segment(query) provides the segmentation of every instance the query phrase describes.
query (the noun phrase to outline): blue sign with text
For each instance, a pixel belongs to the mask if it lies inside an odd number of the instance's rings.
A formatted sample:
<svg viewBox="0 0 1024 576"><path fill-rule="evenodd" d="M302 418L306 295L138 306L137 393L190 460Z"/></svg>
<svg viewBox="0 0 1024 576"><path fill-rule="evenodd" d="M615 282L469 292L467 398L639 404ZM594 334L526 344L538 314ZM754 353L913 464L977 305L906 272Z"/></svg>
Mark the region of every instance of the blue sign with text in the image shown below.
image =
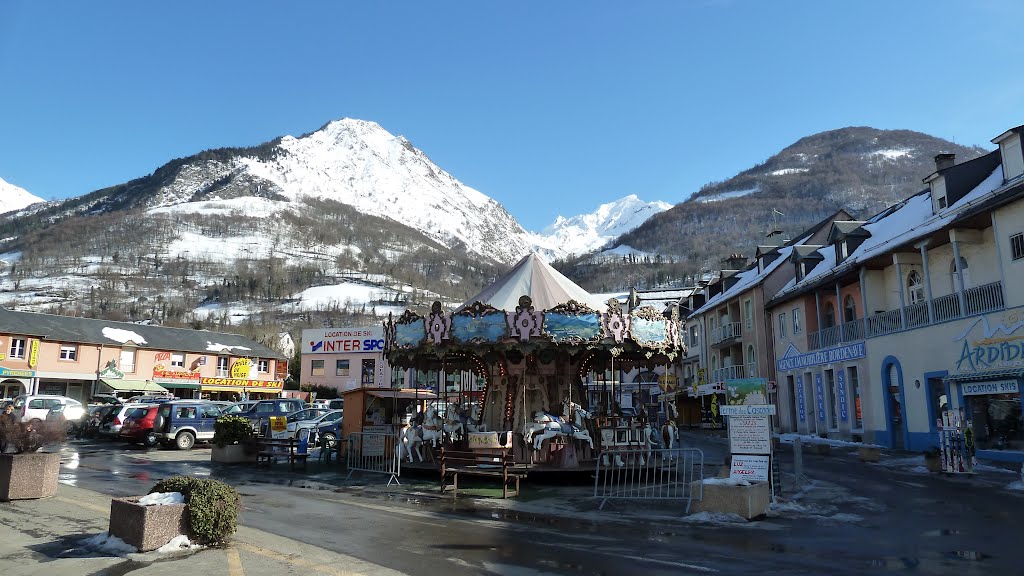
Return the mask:
<svg viewBox="0 0 1024 576"><path fill-rule="evenodd" d="M818 372L815 376L815 383L817 399L818 417L819 422L825 422L825 407L822 374Z"/></svg>
<svg viewBox="0 0 1024 576"><path fill-rule="evenodd" d="M826 364L848 361L865 357L866 351L864 342L860 342L851 344L839 346L806 354L802 354L792 345L782 358L777 361L777 371L786 371Z"/></svg>
<svg viewBox="0 0 1024 576"><path fill-rule="evenodd" d="M841 421L846 422L848 419L847 403L846 398L844 373L842 369L837 371L837 394L839 402L840 416Z"/></svg>
<svg viewBox="0 0 1024 576"><path fill-rule="evenodd" d="M800 422L806 422L806 418L805 397L803 379L801 375L796 376L798 416Z"/></svg>

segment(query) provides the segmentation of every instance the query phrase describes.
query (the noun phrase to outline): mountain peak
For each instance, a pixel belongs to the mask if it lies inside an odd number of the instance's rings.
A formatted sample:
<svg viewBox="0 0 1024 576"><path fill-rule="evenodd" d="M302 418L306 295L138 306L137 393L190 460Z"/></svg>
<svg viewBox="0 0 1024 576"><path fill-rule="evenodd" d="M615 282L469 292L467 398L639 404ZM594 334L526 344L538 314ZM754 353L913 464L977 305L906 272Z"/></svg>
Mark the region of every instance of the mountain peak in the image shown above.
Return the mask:
<svg viewBox="0 0 1024 576"><path fill-rule="evenodd" d="M571 254L581 254L597 250L612 240L636 228L653 215L669 209L672 205L662 201L646 202L633 193L617 200L601 205L593 212L567 218L560 216L535 239L537 246L550 259L562 258Z"/></svg>
<svg viewBox="0 0 1024 576"><path fill-rule="evenodd" d="M11 184L0 178L0 214L16 211L36 203L44 202L46 201L15 185Z"/></svg>

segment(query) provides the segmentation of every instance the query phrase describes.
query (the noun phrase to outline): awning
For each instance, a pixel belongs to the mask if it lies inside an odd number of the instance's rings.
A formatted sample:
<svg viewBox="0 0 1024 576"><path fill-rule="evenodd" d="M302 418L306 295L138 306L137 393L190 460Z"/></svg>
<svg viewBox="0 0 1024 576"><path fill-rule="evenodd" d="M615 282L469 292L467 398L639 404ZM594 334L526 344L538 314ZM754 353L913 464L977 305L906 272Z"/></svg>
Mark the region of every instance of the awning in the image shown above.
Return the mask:
<svg viewBox="0 0 1024 576"><path fill-rule="evenodd" d="M103 379L99 382L116 392L153 392L166 393L167 389L153 382L145 380L113 379Z"/></svg>
<svg viewBox="0 0 1024 576"><path fill-rule="evenodd" d="M432 392L424 390L412 390L404 389L400 390L390 389L368 389L364 391L369 395L381 398L414 399L430 400L437 399L437 395Z"/></svg>
<svg viewBox="0 0 1024 576"><path fill-rule="evenodd" d="M949 375L943 378L944 381L953 383L960 382L976 382L993 380L1011 378L1024 378L1024 368L1014 368L1012 369L1005 369L956 374Z"/></svg>
<svg viewBox="0 0 1024 576"><path fill-rule="evenodd" d="M278 387L248 387L244 388L240 386L226 386L204 385L200 388L204 392L242 392L244 391L250 393L278 393L283 389L283 385Z"/></svg>

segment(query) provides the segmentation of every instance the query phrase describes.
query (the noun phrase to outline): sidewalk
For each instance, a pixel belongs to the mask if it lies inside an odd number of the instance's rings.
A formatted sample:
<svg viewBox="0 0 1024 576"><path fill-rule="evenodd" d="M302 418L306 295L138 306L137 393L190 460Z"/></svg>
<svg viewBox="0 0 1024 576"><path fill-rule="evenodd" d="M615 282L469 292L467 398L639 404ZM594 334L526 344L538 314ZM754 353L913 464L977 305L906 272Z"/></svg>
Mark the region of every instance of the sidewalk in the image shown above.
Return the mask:
<svg viewBox="0 0 1024 576"><path fill-rule="evenodd" d="M24 575L77 576L85 574L99 574L145 576L180 576L184 574L198 574L240 576L278 576L289 573L337 576L397 576L401 573L360 560L256 529L241 526L229 545L224 548L205 548L194 551L117 555L109 551L88 546L85 540L108 531L110 496L61 484L54 498L0 503L0 572L6 576Z"/></svg>

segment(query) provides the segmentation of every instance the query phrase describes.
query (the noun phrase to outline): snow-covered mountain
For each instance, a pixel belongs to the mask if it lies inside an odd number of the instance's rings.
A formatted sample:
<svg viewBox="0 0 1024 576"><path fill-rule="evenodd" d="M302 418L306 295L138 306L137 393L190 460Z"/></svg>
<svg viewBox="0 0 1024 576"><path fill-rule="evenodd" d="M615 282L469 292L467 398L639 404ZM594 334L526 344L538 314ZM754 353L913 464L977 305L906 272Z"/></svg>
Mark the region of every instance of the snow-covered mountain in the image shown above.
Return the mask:
<svg viewBox="0 0 1024 576"><path fill-rule="evenodd" d="M629 195L621 199L601 205L593 212L567 218L560 216L550 225L534 238L535 249L550 260L561 258L574 254L579 255L599 249L611 241L639 226L653 215L671 209L672 205L662 201L646 202L634 195Z"/></svg>
<svg viewBox="0 0 1024 576"><path fill-rule="evenodd" d="M439 244L505 263L514 262L531 249L530 236L499 203L446 173L403 137L393 135L374 122L345 119L330 122L317 131L300 137L286 136L252 148L231 148L211 150L166 164L150 176L81 197L71 212L100 213L129 208L141 208L151 212L193 213L223 212L225 208L262 217L271 217L280 212L309 210L306 202L312 199L338 201L363 213L393 220L419 231Z"/></svg>
<svg viewBox="0 0 1024 576"><path fill-rule="evenodd" d="M44 202L44 200L15 185L9 183L0 178L0 214L3 214L21 209L33 204Z"/></svg>

